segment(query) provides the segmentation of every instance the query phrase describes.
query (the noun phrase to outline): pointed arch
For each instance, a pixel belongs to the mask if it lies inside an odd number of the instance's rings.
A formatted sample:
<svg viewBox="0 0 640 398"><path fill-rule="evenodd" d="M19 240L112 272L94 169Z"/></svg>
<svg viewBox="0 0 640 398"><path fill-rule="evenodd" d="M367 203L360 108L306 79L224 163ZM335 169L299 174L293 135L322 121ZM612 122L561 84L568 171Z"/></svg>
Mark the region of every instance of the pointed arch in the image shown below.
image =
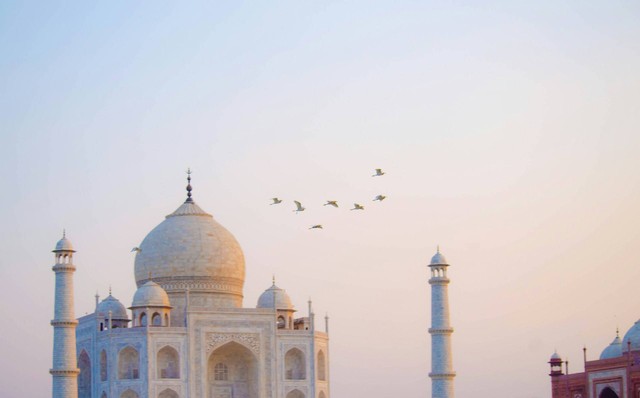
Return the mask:
<svg viewBox="0 0 640 398"><path fill-rule="evenodd" d="M318 398L326 398L326 396L324 392L325 391L320 391L319 396L318 394Z"/></svg>
<svg viewBox="0 0 640 398"><path fill-rule="evenodd" d="M300 391L301 390L295 389L291 391L286 395L286 398L305 398L305 394Z"/></svg>
<svg viewBox="0 0 640 398"><path fill-rule="evenodd" d="M291 348L285 355L285 379L290 380L302 380L306 379L306 365L305 356L303 352L297 348Z"/></svg>
<svg viewBox="0 0 640 398"><path fill-rule="evenodd" d="M164 390L158 395L158 398L179 398L179 395L173 390L168 388Z"/></svg>
<svg viewBox="0 0 640 398"><path fill-rule="evenodd" d="M105 350L103 349L100 354L100 380L104 382L105 381L107 381L108 377L107 355Z"/></svg>
<svg viewBox="0 0 640 398"><path fill-rule="evenodd" d="M142 312L139 317L139 326L143 327L147 326L147 316L145 312Z"/></svg>
<svg viewBox="0 0 640 398"><path fill-rule="evenodd" d="M154 326L162 326L162 317L159 312L154 312L151 319L151 325Z"/></svg>
<svg viewBox="0 0 640 398"><path fill-rule="evenodd" d="M91 363L90 358L86 351L83 349L80 354L78 358L78 367L80 371L77 382L78 390L78 398L91 398Z"/></svg>
<svg viewBox="0 0 640 398"><path fill-rule="evenodd" d="M130 346L128 346L120 351L118 357L118 379L139 379L139 354L137 350Z"/></svg>
<svg viewBox="0 0 640 398"><path fill-rule="evenodd" d="M603 389L599 396L599 398L619 398L619 396L609 387L607 387Z"/></svg>
<svg viewBox="0 0 640 398"><path fill-rule="evenodd" d="M120 398L139 398L139 395L134 391L130 389L125 390L120 396Z"/></svg>
<svg viewBox="0 0 640 398"><path fill-rule="evenodd" d="M248 348L241 344L234 341L231 341L214 350L211 354L208 361L207 376L207 383L208 391L206 395L208 397L228 396L232 391L234 396L243 397L259 397L259 371L257 358Z"/></svg>
<svg viewBox="0 0 640 398"><path fill-rule="evenodd" d="M107 398L107 395L105 391L103 391L101 397L102 398Z"/></svg>
<svg viewBox="0 0 640 398"><path fill-rule="evenodd" d="M322 381L326 381L326 358L324 353L323 350L320 350L317 355L317 368L318 380Z"/></svg>
<svg viewBox="0 0 640 398"><path fill-rule="evenodd" d="M180 366L179 355L176 349L170 346L166 346L158 351L157 356L157 361L156 361L158 373L158 378L165 379L180 379Z"/></svg>

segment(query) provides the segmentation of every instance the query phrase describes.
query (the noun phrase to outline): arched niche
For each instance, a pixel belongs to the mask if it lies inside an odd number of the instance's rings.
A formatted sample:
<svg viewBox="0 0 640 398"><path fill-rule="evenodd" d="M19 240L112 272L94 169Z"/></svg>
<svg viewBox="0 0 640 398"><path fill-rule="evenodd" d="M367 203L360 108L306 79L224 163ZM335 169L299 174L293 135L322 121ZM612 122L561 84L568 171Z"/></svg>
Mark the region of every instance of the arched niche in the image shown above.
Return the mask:
<svg viewBox="0 0 640 398"><path fill-rule="evenodd" d="M129 389L125 391L120 395L120 398L139 398L138 394L134 391L130 389Z"/></svg>
<svg viewBox="0 0 640 398"><path fill-rule="evenodd" d="M156 365L157 363L158 378L165 379L180 379L180 366L179 355L176 349L170 346L166 346L158 351Z"/></svg>
<svg viewBox="0 0 640 398"><path fill-rule="evenodd" d="M319 396L318 394L318 398L326 398L326 396L324 392L325 391L320 391Z"/></svg>
<svg viewBox="0 0 640 398"><path fill-rule="evenodd" d="M326 381L326 358L324 352L320 350L317 355L317 368L318 380L322 381Z"/></svg>
<svg viewBox="0 0 640 398"><path fill-rule="evenodd" d="M86 351L82 350L78 358L78 367L80 371L77 382L78 390L78 398L91 398L91 363L90 358Z"/></svg>
<svg viewBox="0 0 640 398"><path fill-rule="evenodd" d="M103 381L107 381L108 377L107 355L105 350L102 350L100 354L100 380Z"/></svg>
<svg viewBox="0 0 640 398"><path fill-rule="evenodd" d="M152 316L151 325L154 326L162 326L162 315L156 312Z"/></svg>
<svg viewBox="0 0 640 398"><path fill-rule="evenodd" d="M301 390L295 389L291 391L286 395L286 398L305 398L305 394L300 391Z"/></svg>
<svg viewBox="0 0 640 398"><path fill-rule="evenodd" d="M304 353L300 350L296 348L291 348L285 355L285 379L290 380L304 380L306 377L306 366L305 357Z"/></svg>
<svg viewBox="0 0 640 398"><path fill-rule="evenodd" d="M133 348L129 346L123 349L119 352L118 359L118 379L139 379L139 356L138 351Z"/></svg>
<svg viewBox="0 0 640 398"><path fill-rule="evenodd" d="M254 354L247 347L235 342L230 342L213 351L210 356L208 362L207 376L208 392L207 397L217 398L229 396L233 392L233 397L244 398L258 398L259 394L259 378L257 360Z"/></svg>
<svg viewBox="0 0 640 398"><path fill-rule="evenodd" d="M179 395L174 390L170 389L164 389L158 396L158 398L179 398Z"/></svg>

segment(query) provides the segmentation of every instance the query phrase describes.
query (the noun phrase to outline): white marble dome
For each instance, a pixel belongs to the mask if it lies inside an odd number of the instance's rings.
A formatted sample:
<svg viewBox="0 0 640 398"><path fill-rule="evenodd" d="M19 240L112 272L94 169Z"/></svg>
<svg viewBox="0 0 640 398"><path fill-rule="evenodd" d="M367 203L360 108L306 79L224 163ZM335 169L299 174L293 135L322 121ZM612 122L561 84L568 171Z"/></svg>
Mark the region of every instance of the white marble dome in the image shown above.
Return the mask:
<svg viewBox="0 0 640 398"><path fill-rule="evenodd" d="M123 304L117 299L110 294L110 295L99 303L96 309L96 314L101 317L108 318L109 316L109 311L111 311L111 315L113 320L129 320L128 314Z"/></svg>
<svg viewBox="0 0 640 398"><path fill-rule="evenodd" d="M257 308L274 308L274 303L277 310L294 310L294 307L289 296L284 289L278 287L274 284L268 289L264 291L261 295L258 300Z"/></svg>
<svg viewBox="0 0 640 398"><path fill-rule="evenodd" d="M165 290L158 284L152 281L145 282L145 284L138 288L134 295L131 309L132 308L147 307L170 307L170 300Z"/></svg>
<svg viewBox="0 0 640 398"><path fill-rule="evenodd" d="M189 198L189 199L150 232L141 243L135 259L135 274L137 286L141 286L150 279L161 285L168 293L177 292L183 293L188 289L193 292L208 294L214 294L225 297L233 297L234 302L241 302L245 275L245 265L244 256L240 246L232 234Z"/></svg>
<svg viewBox="0 0 640 398"><path fill-rule="evenodd" d="M58 241L55 247L55 248L54 252L59 251L70 251L74 252L73 246L70 240L63 234L63 238Z"/></svg>
<svg viewBox="0 0 640 398"><path fill-rule="evenodd" d="M448 265L448 263L445 257L440 253L439 248L437 252L431 259L430 265Z"/></svg>
<svg viewBox="0 0 640 398"><path fill-rule="evenodd" d="M623 355L622 341L616 332L616 336L609 346L606 347L602 352L599 359L604 359L615 358L619 357Z"/></svg>

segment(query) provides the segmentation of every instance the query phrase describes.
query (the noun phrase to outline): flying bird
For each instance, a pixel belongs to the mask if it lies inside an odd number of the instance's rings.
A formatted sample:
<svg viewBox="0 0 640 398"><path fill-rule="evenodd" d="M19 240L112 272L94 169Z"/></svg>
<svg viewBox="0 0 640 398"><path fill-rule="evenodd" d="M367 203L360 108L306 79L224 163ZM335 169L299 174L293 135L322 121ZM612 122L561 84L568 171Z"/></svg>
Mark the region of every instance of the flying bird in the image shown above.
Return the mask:
<svg viewBox="0 0 640 398"><path fill-rule="evenodd" d="M326 202L323 206L325 206L329 205L334 207L337 208L339 207L337 203L338 202L334 200L330 200Z"/></svg>
<svg viewBox="0 0 640 398"><path fill-rule="evenodd" d="M354 208L350 209L351 210L364 210L364 206L361 205L357 203L354 203Z"/></svg>
<svg viewBox="0 0 640 398"><path fill-rule="evenodd" d="M310 229L323 229L323 226L319 224L315 225L314 225L309 228Z"/></svg>
<svg viewBox="0 0 640 398"><path fill-rule="evenodd" d="M380 202L384 200L387 197L383 195L378 195L372 200L375 201L380 201Z"/></svg>
<svg viewBox="0 0 640 398"><path fill-rule="evenodd" d="M269 205L279 204L283 201L282 200L276 197L274 197L273 199L272 197L273 203L272 203Z"/></svg>
<svg viewBox="0 0 640 398"><path fill-rule="evenodd" d="M294 202L296 205L296 210L292 210L297 213L305 210L305 209L299 201L294 201Z"/></svg>
<svg viewBox="0 0 640 398"><path fill-rule="evenodd" d="M131 251L132 252L136 252L140 253L141 251L142 250L138 247L134 247Z"/></svg>
<svg viewBox="0 0 640 398"><path fill-rule="evenodd" d="M372 175L372 177L381 176L385 174L386 173L381 170L383 169L377 168L375 170L376 174Z"/></svg>

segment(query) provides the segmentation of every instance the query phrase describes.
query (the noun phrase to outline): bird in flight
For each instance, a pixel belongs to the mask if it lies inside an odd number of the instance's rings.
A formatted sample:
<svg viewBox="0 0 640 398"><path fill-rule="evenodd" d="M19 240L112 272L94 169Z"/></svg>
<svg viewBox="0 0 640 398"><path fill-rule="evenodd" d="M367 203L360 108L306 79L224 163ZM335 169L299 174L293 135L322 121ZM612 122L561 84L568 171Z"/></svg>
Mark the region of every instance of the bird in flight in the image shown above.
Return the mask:
<svg viewBox="0 0 640 398"><path fill-rule="evenodd" d="M294 202L296 205L296 210L292 210L297 213L305 210L305 209L299 201L294 201Z"/></svg>
<svg viewBox="0 0 640 398"><path fill-rule="evenodd" d="M325 206L329 205L334 207L337 208L339 207L337 203L338 202L334 200L330 200L326 202L323 206Z"/></svg>
<svg viewBox="0 0 640 398"><path fill-rule="evenodd" d="M372 175L372 177L381 176L385 174L386 173L381 170L383 169L377 168L375 170L376 174Z"/></svg>
<svg viewBox="0 0 640 398"><path fill-rule="evenodd" d="M310 229L323 229L323 226L319 224L315 225L314 225L309 228Z"/></svg>
<svg viewBox="0 0 640 398"><path fill-rule="evenodd" d="M276 197L275 197L271 199L274 202L269 205L279 204L283 201L282 200Z"/></svg>
<svg viewBox="0 0 640 398"><path fill-rule="evenodd" d="M387 197L383 195L378 195L372 200L375 201L380 201L380 202L384 200Z"/></svg>
<svg viewBox="0 0 640 398"><path fill-rule="evenodd" d="M354 203L354 208L350 209L351 210L364 210L364 206L361 205L357 203Z"/></svg>

